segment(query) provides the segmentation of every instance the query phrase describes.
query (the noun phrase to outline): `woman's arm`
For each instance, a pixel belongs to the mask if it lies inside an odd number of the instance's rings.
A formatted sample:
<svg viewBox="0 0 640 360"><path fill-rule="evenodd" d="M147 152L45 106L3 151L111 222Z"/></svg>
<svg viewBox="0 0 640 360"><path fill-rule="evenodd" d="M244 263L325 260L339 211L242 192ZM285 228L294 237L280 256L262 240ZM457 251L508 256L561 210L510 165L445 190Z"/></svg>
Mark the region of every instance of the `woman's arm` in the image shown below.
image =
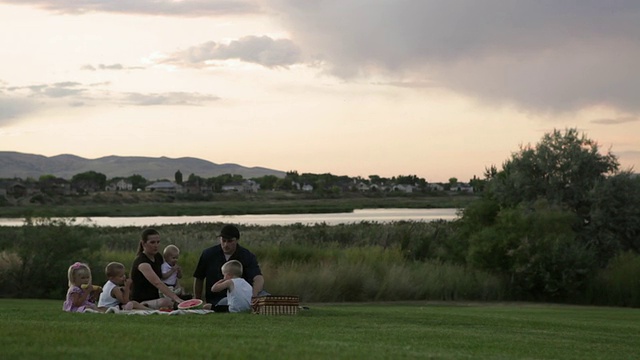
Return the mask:
<svg viewBox="0 0 640 360"><path fill-rule="evenodd" d="M141 263L138 267L138 269L148 281L167 297L180 304L183 300L170 290L161 280L153 270L150 264L146 263Z"/></svg>

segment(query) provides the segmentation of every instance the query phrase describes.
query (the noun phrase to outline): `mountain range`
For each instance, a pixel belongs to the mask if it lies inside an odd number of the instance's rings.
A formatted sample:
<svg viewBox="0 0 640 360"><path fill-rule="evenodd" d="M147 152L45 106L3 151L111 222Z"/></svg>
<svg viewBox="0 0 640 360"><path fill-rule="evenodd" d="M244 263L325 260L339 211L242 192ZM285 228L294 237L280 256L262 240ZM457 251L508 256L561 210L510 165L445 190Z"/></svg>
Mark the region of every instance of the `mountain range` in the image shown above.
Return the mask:
<svg viewBox="0 0 640 360"><path fill-rule="evenodd" d="M88 159L73 155L65 154L49 157L41 155L4 151L0 151L0 178L20 178L25 179L29 177L37 179L43 175L53 175L60 178L71 179L74 175L89 171L93 171L104 174L110 179L116 177L127 177L137 174L149 180L168 179L173 180L176 172L180 170L185 180L191 174L206 178L228 174L241 175L246 179L268 175L274 175L278 177L284 177L286 172L260 167L246 167L233 163L217 164L199 158L187 157L176 158L160 157L108 156L95 159Z"/></svg>

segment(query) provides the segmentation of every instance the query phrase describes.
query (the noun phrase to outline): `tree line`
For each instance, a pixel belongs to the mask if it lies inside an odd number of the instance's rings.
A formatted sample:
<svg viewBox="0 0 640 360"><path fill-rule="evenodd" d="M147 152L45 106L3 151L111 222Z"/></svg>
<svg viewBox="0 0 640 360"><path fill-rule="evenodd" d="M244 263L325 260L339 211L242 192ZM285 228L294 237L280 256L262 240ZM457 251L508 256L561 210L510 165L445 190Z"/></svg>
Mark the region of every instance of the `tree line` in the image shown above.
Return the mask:
<svg viewBox="0 0 640 360"><path fill-rule="evenodd" d="M421 191L430 191L426 180L415 175L401 175L390 177L371 175L367 178L334 175L330 173L319 174L307 173L300 174L296 171L287 171L284 177L278 177L274 175L268 175L246 179L241 175L235 174L226 174L205 178L192 173L185 179L180 169L175 172L173 180L167 178L154 180L150 180L138 174L125 177L116 177L109 179L105 174L93 170L73 175L69 181L49 174L42 175L37 180L30 178L24 180L16 178L10 180L15 181L39 188L42 192L51 195L57 192L64 185L80 194L105 190L108 184L112 184L122 180L131 185L132 190L143 190L152 183L162 181L171 181L180 185L198 188L205 187L214 192L222 192L225 185L251 180L259 185L261 190L273 190L292 191L299 190L304 185L310 185L314 192L325 193L339 193L345 191L356 191L356 184L385 186L394 185L410 185ZM474 177L469 181L471 185L481 189L483 181ZM457 178L450 178L448 183L444 184L443 189L448 190L458 182Z"/></svg>

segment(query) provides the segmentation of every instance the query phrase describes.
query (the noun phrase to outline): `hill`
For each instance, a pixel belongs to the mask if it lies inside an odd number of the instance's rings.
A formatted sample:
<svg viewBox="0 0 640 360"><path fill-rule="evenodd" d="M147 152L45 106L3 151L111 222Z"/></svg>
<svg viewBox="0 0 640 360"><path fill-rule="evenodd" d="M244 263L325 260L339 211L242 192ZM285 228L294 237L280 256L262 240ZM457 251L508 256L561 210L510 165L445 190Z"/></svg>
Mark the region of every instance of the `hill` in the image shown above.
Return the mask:
<svg viewBox="0 0 640 360"><path fill-rule="evenodd" d="M42 175L50 174L65 179L71 179L73 175L89 171L94 171L104 174L109 178L120 177L126 177L136 174L140 175L149 180L164 179L173 179L176 171L180 170L185 179L192 173L205 178L229 174L242 175L245 179L270 175L284 177L285 172L261 167L246 167L233 163L217 164L201 159L190 157L170 158L108 156L95 159L88 159L73 155L66 154L49 157L39 155L4 151L0 151L0 178L38 178Z"/></svg>

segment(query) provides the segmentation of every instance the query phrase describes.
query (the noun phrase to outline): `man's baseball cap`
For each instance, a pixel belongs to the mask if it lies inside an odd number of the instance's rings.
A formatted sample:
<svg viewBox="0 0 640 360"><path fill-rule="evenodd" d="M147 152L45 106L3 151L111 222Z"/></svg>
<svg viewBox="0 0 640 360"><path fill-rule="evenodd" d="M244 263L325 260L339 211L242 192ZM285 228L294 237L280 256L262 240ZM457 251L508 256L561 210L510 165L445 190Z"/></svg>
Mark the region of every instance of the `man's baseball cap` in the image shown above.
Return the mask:
<svg viewBox="0 0 640 360"><path fill-rule="evenodd" d="M226 239L234 239L232 238L239 239L240 237L240 233L237 227L233 225L225 225L220 232L219 236L222 237Z"/></svg>

